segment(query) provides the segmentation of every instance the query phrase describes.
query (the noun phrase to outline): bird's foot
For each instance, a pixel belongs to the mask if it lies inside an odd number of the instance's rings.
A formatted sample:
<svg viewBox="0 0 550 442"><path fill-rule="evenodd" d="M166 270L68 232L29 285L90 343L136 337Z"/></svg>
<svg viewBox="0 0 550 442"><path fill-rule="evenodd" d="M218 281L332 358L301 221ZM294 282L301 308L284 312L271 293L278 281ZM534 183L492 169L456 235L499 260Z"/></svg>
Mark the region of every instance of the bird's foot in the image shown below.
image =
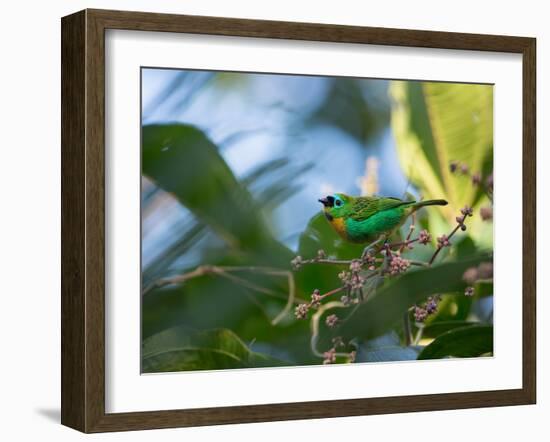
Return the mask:
<svg viewBox="0 0 550 442"><path fill-rule="evenodd" d="M370 257L374 257L379 250L375 247L381 242L384 241L384 244L386 244L387 240L385 236L381 236L380 238L365 247L361 256L361 260L365 261Z"/></svg>
<svg viewBox="0 0 550 442"><path fill-rule="evenodd" d="M367 261L369 257L374 256L375 252L373 248L371 247L366 247L363 251L361 256L361 260L363 261Z"/></svg>

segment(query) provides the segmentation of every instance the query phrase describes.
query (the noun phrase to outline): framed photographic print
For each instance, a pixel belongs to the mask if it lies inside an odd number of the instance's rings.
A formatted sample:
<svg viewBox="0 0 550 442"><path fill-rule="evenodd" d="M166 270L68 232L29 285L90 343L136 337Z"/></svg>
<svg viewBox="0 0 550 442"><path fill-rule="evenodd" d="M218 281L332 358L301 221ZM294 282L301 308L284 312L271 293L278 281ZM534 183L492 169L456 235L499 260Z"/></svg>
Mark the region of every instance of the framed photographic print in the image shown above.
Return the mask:
<svg viewBox="0 0 550 442"><path fill-rule="evenodd" d="M536 399L535 304L535 40L531 38L96 10L87 10L62 18L62 423L85 432L96 432L528 404Z"/></svg>

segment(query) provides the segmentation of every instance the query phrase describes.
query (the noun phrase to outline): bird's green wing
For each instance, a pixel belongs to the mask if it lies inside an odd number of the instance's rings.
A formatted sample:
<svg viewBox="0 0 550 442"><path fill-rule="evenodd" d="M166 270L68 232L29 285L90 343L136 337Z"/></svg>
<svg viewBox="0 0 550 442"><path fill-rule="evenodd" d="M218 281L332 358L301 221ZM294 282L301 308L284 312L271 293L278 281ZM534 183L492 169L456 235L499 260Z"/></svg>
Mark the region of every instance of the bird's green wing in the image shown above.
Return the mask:
<svg viewBox="0 0 550 442"><path fill-rule="evenodd" d="M414 201L404 201L397 198L387 197L358 197L355 201L351 212L350 217L356 221L362 221L379 212L383 211L404 205L414 203Z"/></svg>

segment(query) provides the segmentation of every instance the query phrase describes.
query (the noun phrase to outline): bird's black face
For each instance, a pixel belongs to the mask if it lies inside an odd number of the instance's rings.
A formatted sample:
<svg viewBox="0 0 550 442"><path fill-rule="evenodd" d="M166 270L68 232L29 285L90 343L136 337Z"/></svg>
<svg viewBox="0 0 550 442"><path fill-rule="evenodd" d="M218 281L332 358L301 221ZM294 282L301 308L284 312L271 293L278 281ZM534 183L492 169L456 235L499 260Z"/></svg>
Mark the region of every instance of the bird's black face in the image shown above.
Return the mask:
<svg viewBox="0 0 550 442"><path fill-rule="evenodd" d="M324 206L325 207L330 207L328 208L334 207L335 202L335 198L332 196L327 196L327 197L319 199L318 201L322 203Z"/></svg>
<svg viewBox="0 0 550 442"><path fill-rule="evenodd" d="M334 194L318 200L319 202L323 203L325 216L331 221L335 218L339 218L345 216L347 212L347 205L348 197L343 194Z"/></svg>
<svg viewBox="0 0 550 442"><path fill-rule="evenodd" d="M318 200L320 202L324 205L325 209L330 209L332 208L337 209L342 208L348 199L349 198L342 194L333 194L335 195L330 195L325 197Z"/></svg>

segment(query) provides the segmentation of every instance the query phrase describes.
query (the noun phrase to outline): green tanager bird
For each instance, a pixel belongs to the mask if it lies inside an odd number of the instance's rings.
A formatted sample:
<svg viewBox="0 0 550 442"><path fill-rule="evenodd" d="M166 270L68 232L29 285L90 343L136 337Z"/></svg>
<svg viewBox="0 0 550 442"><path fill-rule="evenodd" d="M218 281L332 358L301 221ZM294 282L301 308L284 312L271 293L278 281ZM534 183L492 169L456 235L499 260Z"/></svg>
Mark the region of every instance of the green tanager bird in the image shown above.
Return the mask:
<svg viewBox="0 0 550 442"><path fill-rule="evenodd" d="M352 197L341 193L337 193L318 200L323 204L325 216L336 232L346 241L362 244L376 242L383 238L387 238L397 229L403 225L407 217L422 207L435 205L444 206L448 202L442 199L422 201L404 201L398 198L369 196Z"/></svg>

